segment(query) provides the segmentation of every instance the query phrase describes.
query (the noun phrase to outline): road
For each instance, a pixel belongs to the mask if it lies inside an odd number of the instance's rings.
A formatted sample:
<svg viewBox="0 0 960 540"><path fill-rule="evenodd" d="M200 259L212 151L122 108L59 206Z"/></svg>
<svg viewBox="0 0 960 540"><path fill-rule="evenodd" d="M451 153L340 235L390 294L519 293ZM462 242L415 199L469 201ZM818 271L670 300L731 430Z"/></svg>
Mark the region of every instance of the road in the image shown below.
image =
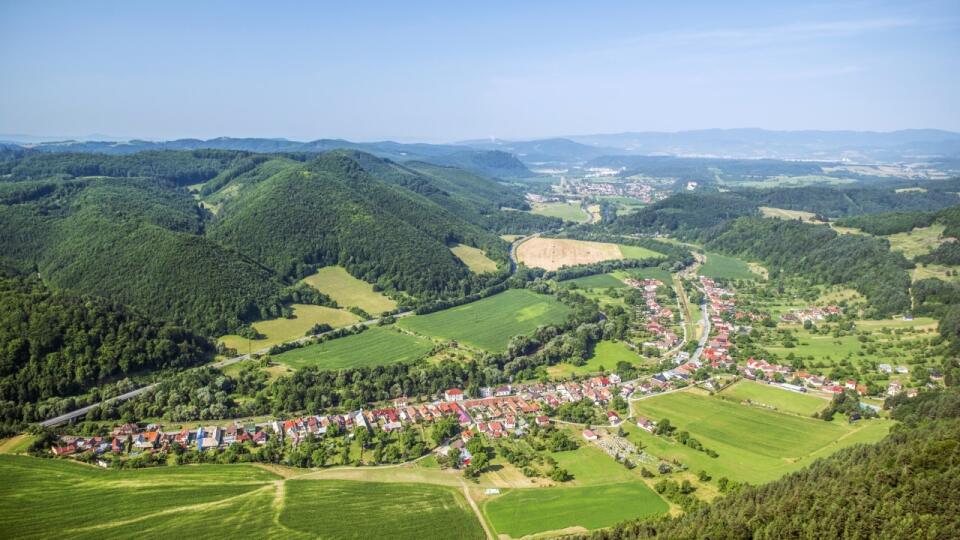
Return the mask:
<svg viewBox="0 0 960 540"><path fill-rule="evenodd" d="M88 412L105 404L125 401L138 396L156 387L158 383L153 383L123 394L78 409L62 415L40 422L42 427L50 427L62 424L83 416ZM250 358L252 356L266 354L270 348L265 348L258 351L221 360L217 362L199 367L207 367L222 368ZM285 343L303 343L315 338L324 336L338 330L332 330L327 332L303 337ZM375 318L357 323L353 326L371 326L380 323L381 318ZM414 311L406 311L394 315L395 318L402 318L412 315Z"/></svg>
<svg viewBox="0 0 960 540"><path fill-rule="evenodd" d="M708 311L708 309L705 299L701 304L701 322L703 326L703 332L698 342L698 346L691 358L691 361L698 361L708 340L711 329L711 324Z"/></svg>

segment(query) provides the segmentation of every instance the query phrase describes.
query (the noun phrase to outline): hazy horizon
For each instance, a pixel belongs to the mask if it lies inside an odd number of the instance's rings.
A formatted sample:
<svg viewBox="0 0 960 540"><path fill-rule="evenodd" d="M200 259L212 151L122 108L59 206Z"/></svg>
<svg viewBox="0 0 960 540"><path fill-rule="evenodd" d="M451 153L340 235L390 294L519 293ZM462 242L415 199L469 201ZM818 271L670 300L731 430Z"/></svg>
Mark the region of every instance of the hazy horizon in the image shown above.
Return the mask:
<svg viewBox="0 0 960 540"><path fill-rule="evenodd" d="M698 3L679 5L536 3L471 6L425 3L410 7L385 3L366 8L293 4L169 3L148 6L113 2L0 4L0 65L7 83L0 88L0 134L82 139L98 133L119 139L171 140L182 138L247 137L304 140L340 138L358 141L447 142L494 137L511 140L606 133L722 129L893 131L904 129L960 129L960 3L935 1L918 3L886 2L798 5L757 2L735 6Z"/></svg>

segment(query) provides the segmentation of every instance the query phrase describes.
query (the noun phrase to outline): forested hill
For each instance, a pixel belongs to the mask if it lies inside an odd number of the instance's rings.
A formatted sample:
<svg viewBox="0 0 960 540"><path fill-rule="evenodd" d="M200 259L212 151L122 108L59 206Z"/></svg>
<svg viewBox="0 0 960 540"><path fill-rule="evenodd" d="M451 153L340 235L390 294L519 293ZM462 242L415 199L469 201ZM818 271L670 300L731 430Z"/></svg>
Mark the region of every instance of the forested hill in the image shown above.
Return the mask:
<svg viewBox="0 0 960 540"><path fill-rule="evenodd" d="M362 279L411 295L413 303L476 291L498 276L476 276L448 250L456 242L480 248L507 269L507 245L496 234L540 230L557 225L554 219L500 209L525 204L515 189L459 169L418 163L405 166L357 152L270 155L221 150L154 151L131 155L4 153L0 173L0 263L24 273L37 272L52 287L107 297L159 319L178 323L209 336L234 332L253 320L276 317L288 312L288 301L330 303L327 298L303 287L290 289L295 280L320 265L338 263Z"/></svg>
<svg viewBox="0 0 960 540"><path fill-rule="evenodd" d="M102 298L51 291L34 277L19 277L0 272L0 361L0 398L3 426L45 418L60 409L45 410L53 404L37 406L27 404L50 399L77 395L103 383L148 370L186 367L206 361L214 350L208 341L179 327L150 320Z"/></svg>
<svg viewBox="0 0 960 540"><path fill-rule="evenodd" d="M639 538L782 539L788 538L960 538L960 435L960 392L954 387L944 391L922 393L916 399L897 399L892 417L905 422L878 444L852 446L781 479L759 487L747 487L677 518L662 518L624 524L593 534L593 540L623 540Z"/></svg>
<svg viewBox="0 0 960 540"><path fill-rule="evenodd" d="M251 182L226 203L208 231L211 239L249 255L283 277L301 277L318 265L341 264L357 277L377 283L384 289L400 289L416 295L427 296L466 292L483 283L471 281L470 271L447 249L452 243L463 243L486 249L490 255L505 261L506 245L492 234L461 219L419 194L378 180L347 153L331 152L303 165L291 166L278 173Z"/></svg>

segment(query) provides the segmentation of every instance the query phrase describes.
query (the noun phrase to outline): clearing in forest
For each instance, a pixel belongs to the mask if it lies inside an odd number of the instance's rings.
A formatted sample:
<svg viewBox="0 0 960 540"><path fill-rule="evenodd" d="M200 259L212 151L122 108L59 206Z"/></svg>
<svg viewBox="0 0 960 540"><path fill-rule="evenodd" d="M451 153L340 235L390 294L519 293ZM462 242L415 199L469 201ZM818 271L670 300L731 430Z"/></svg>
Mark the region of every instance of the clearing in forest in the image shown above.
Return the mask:
<svg viewBox="0 0 960 540"><path fill-rule="evenodd" d="M663 257L660 253L640 247L578 240L536 237L526 241L519 245L516 250L516 255L519 261L530 267L542 268L546 270L555 270L565 266L571 266L594 263L609 260L618 260L627 258L638 259Z"/></svg>
<svg viewBox="0 0 960 540"><path fill-rule="evenodd" d="M496 262L488 258L481 249L457 243L454 247L450 248L453 254L465 264L472 272L479 274L497 271L497 266Z"/></svg>
<svg viewBox="0 0 960 540"><path fill-rule="evenodd" d="M821 223L823 222L816 219L816 215L812 212L785 209L770 207L759 207L761 213L764 217L788 220L798 220L813 223Z"/></svg>
<svg viewBox="0 0 960 540"><path fill-rule="evenodd" d="M256 331L266 336L262 339L250 340L237 335L224 335L219 340L228 348L234 349L239 353L255 352L272 347L277 344L304 337L307 331L317 324L328 324L334 328L348 326L361 320L359 316L345 310L321 306L302 304L292 304L294 317L289 319L285 318L280 318L261 321L251 325Z"/></svg>
<svg viewBox="0 0 960 540"><path fill-rule="evenodd" d="M339 305L345 307L357 307L372 315L377 315L383 312L395 309L397 305L395 301L379 292L373 290L373 285L358 279L349 274L345 269L339 266L330 266L319 269L315 274L304 278L304 282L332 298Z"/></svg>
<svg viewBox="0 0 960 540"><path fill-rule="evenodd" d="M555 202L551 203L535 203L530 213L541 215L560 218L567 221L578 222L587 222L590 218L588 214L582 209L579 202Z"/></svg>

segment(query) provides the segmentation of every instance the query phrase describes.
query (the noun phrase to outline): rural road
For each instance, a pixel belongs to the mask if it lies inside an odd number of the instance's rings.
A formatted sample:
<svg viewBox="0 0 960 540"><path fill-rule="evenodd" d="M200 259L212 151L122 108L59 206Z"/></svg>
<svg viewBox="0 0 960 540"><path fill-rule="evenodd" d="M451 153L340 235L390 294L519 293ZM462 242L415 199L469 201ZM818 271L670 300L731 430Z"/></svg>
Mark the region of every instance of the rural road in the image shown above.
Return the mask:
<svg viewBox="0 0 960 540"><path fill-rule="evenodd" d="M83 407L62 415L40 422L41 427L51 427L65 423L82 416L88 412L105 404L125 401L138 396L156 387L158 383L153 383L123 394ZM265 348L248 354L240 355L199 367L207 367L222 368L247 359L254 355L266 354L270 348ZM327 332L299 338L285 343L301 343L338 331L332 330ZM371 326L379 323L381 319L375 318L353 324L356 326ZM395 318L401 318L412 315L414 311L406 311L394 315Z"/></svg>

